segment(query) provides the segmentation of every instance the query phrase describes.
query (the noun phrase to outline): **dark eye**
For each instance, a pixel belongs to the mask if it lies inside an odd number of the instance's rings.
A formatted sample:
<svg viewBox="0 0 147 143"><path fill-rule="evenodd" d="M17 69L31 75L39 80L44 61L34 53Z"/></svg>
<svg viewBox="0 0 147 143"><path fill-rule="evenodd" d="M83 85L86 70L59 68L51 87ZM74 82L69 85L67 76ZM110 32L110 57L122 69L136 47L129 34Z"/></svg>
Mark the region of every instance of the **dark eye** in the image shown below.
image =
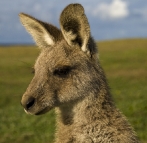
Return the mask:
<svg viewBox="0 0 147 143"><path fill-rule="evenodd" d="M56 69L55 70L53 73L53 74L58 76L63 77L67 76L71 70L71 67L67 66L63 66L65 67L60 67Z"/></svg>

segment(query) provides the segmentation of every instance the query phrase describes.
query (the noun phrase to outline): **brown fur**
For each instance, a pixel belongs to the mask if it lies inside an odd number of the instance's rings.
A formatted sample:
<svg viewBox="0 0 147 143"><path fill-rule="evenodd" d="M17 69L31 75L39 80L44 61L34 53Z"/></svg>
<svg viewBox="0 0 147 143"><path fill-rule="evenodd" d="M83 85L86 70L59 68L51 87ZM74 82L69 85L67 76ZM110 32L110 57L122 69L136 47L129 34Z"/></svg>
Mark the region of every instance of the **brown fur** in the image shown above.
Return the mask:
<svg viewBox="0 0 147 143"><path fill-rule="evenodd" d="M45 23L25 14L21 13L20 16L21 21L27 30L33 37L37 44L41 48L41 52L34 66L35 71L35 75L23 96L21 102L24 108L27 113L37 115L45 113L54 108L55 108L57 115L57 122L56 143L139 143L134 131L126 119L115 106L112 100L104 73L100 65L97 55L97 48L91 36L88 21L84 13L83 7L79 4L70 4L61 12L60 21L61 31L50 24Z"/></svg>

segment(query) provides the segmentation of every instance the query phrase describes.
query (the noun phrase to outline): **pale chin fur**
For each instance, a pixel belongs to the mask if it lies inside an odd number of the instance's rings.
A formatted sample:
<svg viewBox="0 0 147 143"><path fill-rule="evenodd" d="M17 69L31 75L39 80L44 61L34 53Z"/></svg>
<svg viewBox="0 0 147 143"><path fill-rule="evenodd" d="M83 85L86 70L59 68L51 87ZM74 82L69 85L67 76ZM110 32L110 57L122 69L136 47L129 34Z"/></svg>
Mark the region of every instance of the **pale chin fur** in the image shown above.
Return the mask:
<svg viewBox="0 0 147 143"><path fill-rule="evenodd" d="M25 109L24 108L25 113L30 115L34 115L32 114Z"/></svg>

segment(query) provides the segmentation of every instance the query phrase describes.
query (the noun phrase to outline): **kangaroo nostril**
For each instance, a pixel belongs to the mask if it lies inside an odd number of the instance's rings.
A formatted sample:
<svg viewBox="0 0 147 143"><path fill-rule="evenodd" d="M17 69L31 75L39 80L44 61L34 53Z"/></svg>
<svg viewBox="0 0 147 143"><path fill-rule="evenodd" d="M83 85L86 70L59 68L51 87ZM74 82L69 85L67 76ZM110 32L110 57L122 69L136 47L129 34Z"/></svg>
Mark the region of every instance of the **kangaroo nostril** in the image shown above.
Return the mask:
<svg viewBox="0 0 147 143"><path fill-rule="evenodd" d="M33 106L35 102L35 98L34 97L30 97L32 98L29 98L28 103L27 101L26 108L27 110Z"/></svg>

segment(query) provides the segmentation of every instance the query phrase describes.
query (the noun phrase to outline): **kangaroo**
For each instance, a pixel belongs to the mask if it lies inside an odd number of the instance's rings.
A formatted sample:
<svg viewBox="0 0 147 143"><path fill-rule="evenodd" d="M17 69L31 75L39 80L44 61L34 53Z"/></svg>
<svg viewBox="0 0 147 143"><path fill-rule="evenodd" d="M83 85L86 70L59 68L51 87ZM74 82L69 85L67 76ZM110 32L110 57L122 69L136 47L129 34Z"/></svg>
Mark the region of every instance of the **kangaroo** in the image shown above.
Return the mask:
<svg viewBox="0 0 147 143"><path fill-rule="evenodd" d="M140 143L134 131L124 115L117 109L113 101L107 81L103 70L100 65L99 59L97 55L98 51L95 43L92 37L91 38L90 27L87 18L84 12L84 8L79 4L69 4L62 12L60 16L60 30L54 26L41 21L26 14L20 12L20 21L26 29L32 36L36 43L41 48L41 52L36 61L34 68L35 72L32 80L22 98L21 103L26 113L34 115L40 115L45 113L54 108L57 115L57 128L55 138L55 143Z"/></svg>

